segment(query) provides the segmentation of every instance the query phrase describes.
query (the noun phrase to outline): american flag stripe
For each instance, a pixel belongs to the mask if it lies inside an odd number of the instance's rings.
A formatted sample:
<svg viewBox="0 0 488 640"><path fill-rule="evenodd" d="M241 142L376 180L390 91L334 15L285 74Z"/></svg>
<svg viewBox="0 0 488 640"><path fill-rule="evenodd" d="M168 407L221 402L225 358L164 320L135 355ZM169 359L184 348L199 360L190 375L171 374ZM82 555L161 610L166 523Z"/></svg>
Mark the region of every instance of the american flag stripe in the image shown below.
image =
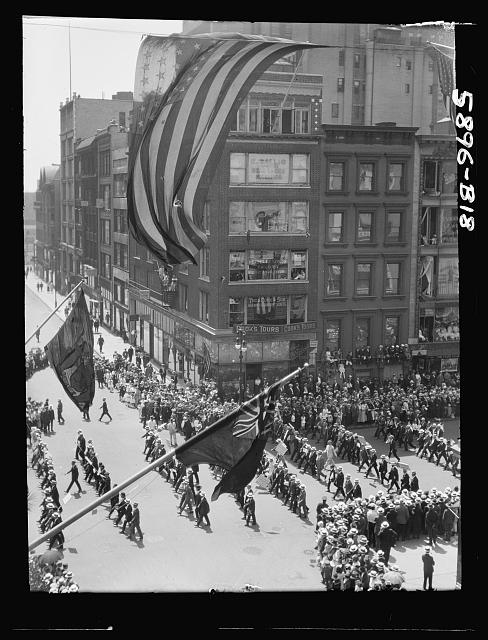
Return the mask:
<svg viewBox="0 0 488 640"><path fill-rule="evenodd" d="M143 114L144 129L134 137L135 143L131 145L128 196L129 220L134 235L165 263L176 264L190 260L195 263L198 252L206 243L206 234L200 229L205 198L238 106L260 75L277 59L299 49L320 46L311 44L235 34L219 35L198 36L205 42L203 46L179 39L159 39L159 46L149 50L146 41L141 48L138 65L159 53L171 60L168 45L176 50L175 60L179 60L185 46L203 50L189 55L160 100L149 92L147 71L136 70L136 76L143 84L147 98L143 109L135 109L136 121L140 119L139 113ZM142 67L151 69L148 61ZM152 37L148 44L156 44Z"/></svg>

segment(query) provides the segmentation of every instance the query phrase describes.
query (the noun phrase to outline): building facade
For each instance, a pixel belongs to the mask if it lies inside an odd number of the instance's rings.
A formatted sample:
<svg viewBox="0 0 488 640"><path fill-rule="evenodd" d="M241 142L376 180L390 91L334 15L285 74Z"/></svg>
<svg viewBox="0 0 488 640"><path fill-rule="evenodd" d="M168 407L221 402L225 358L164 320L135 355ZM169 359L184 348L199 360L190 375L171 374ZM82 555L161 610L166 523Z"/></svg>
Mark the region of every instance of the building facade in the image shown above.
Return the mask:
<svg viewBox="0 0 488 640"><path fill-rule="evenodd" d="M450 372L459 370L459 267L458 244L457 179L456 141L453 136L419 136L417 140L420 158L419 220L417 237L418 251L416 293L416 345L412 346L413 366L420 371Z"/></svg>
<svg viewBox="0 0 488 640"><path fill-rule="evenodd" d="M57 267L59 258L60 199L60 165L51 165L41 168L34 207L36 212L36 228L34 250L34 261L36 274L48 283L56 284L59 288L58 271Z"/></svg>
<svg viewBox="0 0 488 640"><path fill-rule="evenodd" d="M324 125L321 149L322 158L320 223L317 238L319 243L318 312L319 369L325 373L340 363L351 368L346 372L365 378L381 378L403 373L404 357L396 358L392 347L409 344L409 308L411 268L412 222L416 200L414 188L417 167L415 161L415 128L384 126L342 126Z"/></svg>
<svg viewBox="0 0 488 640"><path fill-rule="evenodd" d="M60 105L60 146L61 168L61 238L60 253L61 287L63 292L67 291L83 277L83 249L82 245L83 229L81 211L75 204L79 190L74 167L75 149L78 141L93 135L100 128L106 127L108 122L113 119L124 128L128 123L129 116L133 104L131 92L117 92L111 100L82 98L77 94Z"/></svg>
<svg viewBox="0 0 488 640"><path fill-rule="evenodd" d="M33 261L34 255L34 246L36 238L36 211L35 207L36 197L36 192L24 192L23 220L24 240L24 264L29 265Z"/></svg>

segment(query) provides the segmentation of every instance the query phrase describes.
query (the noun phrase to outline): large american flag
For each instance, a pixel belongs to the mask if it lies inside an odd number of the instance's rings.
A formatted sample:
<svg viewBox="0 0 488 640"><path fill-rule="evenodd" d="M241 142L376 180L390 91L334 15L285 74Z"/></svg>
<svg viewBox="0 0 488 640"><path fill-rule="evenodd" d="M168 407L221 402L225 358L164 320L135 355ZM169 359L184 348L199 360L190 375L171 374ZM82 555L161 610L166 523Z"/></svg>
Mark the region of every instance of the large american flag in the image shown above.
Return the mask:
<svg viewBox="0 0 488 640"><path fill-rule="evenodd" d="M437 66L439 83L445 108L448 113L451 120L455 123L456 109L452 99L452 93L455 87L454 68L454 50L446 46L432 43L428 43L428 49Z"/></svg>
<svg viewBox="0 0 488 640"><path fill-rule="evenodd" d="M132 120L127 199L129 224L136 239L166 264L195 263L199 250L206 244L206 234L201 228L205 199L223 150L224 144L239 106L262 73L276 60L301 49L322 46L262 36L230 33L214 33L193 37L171 36L167 38L148 36L141 45L136 68L135 102Z"/></svg>

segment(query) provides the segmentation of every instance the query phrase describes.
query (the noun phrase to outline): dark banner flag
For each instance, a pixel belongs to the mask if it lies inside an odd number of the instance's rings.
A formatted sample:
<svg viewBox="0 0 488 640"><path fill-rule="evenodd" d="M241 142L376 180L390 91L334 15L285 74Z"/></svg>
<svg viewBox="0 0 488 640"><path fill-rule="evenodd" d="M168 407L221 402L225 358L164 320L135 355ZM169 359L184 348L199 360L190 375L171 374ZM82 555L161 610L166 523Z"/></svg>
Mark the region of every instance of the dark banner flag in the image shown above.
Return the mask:
<svg viewBox="0 0 488 640"><path fill-rule="evenodd" d="M80 290L77 299L63 325L51 341L44 347L50 364L69 397L80 410L92 404L95 390L95 384L93 358L93 339L92 324L86 303L84 293Z"/></svg>
<svg viewBox="0 0 488 640"><path fill-rule="evenodd" d="M224 417L177 448L175 457L187 466L203 463L216 465L228 471L216 487L211 500L216 500L221 493L235 493L247 485L254 477L267 440L267 432L273 418L274 404L278 397L283 381L279 380L257 396L242 405L235 411Z"/></svg>
<svg viewBox="0 0 488 640"><path fill-rule="evenodd" d="M452 92L455 87L455 71L454 48L444 45L436 43L428 42L427 50L430 54L436 63L439 83L445 108L451 120L455 123L456 113L456 108L452 98Z"/></svg>

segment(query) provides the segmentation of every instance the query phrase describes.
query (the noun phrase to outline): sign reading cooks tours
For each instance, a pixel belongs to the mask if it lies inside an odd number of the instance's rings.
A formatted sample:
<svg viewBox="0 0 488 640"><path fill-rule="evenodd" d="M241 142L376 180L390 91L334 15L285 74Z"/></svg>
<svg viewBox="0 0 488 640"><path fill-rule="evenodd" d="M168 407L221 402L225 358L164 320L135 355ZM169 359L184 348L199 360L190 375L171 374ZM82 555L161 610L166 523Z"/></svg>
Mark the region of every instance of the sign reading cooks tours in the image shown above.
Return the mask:
<svg viewBox="0 0 488 640"><path fill-rule="evenodd" d="M302 332L316 329L316 321L308 322L285 325L259 325L255 324L249 325L235 325L234 332L240 330L244 331L248 334L256 333L259 334L281 334Z"/></svg>

